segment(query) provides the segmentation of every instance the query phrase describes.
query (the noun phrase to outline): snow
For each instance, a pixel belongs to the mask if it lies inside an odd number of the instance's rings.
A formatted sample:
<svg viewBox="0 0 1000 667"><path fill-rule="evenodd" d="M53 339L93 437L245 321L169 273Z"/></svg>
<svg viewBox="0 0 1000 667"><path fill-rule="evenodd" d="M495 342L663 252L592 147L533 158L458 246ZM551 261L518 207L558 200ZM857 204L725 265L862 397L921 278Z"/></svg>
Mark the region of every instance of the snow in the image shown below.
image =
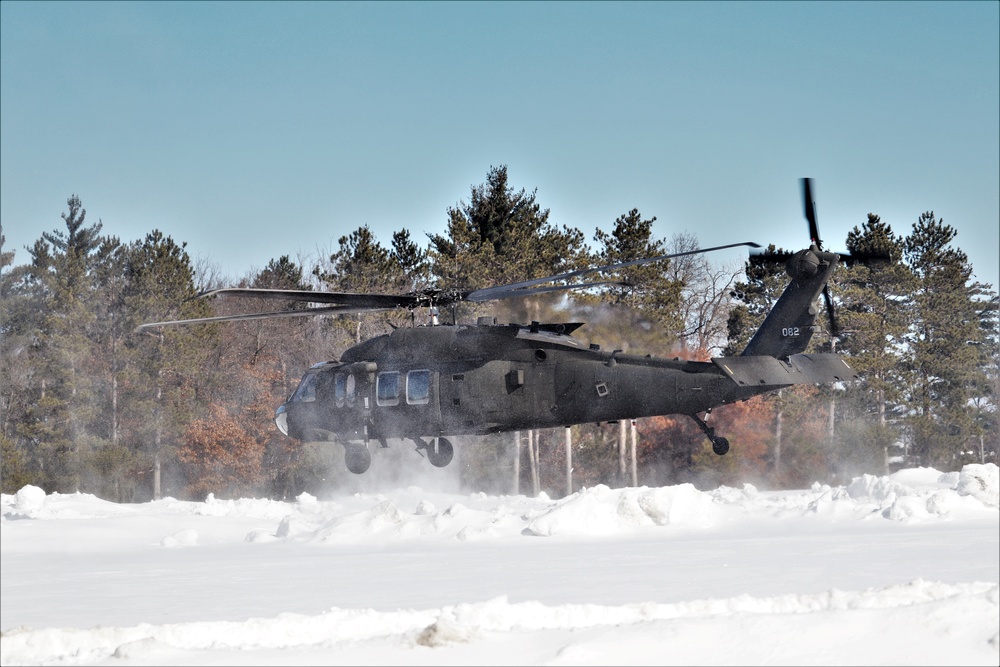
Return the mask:
<svg viewBox="0 0 1000 667"><path fill-rule="evenodd" d="M997 465L985 464L945 473L924 468L792 491L759 491L749 484L703 492L688 484L659 488L587 488L560 500L441 491L418 487L319 498L305 493L290 502L256 499L163 500L140 504L114 504L86 494L47 494L31 485L2 498L0 530L2 573L0 663L73 665L222 664L552 664L999 664L1000 660L1000 489Z"/></svg>

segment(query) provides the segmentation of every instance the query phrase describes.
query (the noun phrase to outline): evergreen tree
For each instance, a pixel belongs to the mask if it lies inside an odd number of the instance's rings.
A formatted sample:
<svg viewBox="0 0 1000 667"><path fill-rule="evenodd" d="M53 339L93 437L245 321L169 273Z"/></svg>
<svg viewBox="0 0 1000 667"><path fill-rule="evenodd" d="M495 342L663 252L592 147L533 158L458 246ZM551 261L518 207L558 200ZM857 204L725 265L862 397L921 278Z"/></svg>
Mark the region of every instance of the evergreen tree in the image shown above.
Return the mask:
<svg viewBox="0 0 1000 667"><path fill-rule="evenodd" d="M669 271L671 260L657 262L624 268L602 278L624 284L605 288L602 300L612 306L621 305L632 311L633 323L641 329L647 329L660 346L666 348L676 341L678 334L683 328L683 320L680 310L680 294L684 283L671 278ZM667 254L665 241L652 237L652 226L656 218L643 219L637 208L616 218L613 231L609 233L599 229L595 231L594 239L598 244L595 260L599 265L609 265ZM629 327L630 331L635 331L636 327Z"/></svg>
<svg viewBox="0 0 1000 667"><path fill-rule="evenodd" d="M507 166L491 168L485 184L472 187L470 201L448 209L447 235L429 235L431 243L429 255L433 265L433 272L441 287L467 289L500 285L558 273L578 268L585 255L582 233L565 227L560 230L549 223L549 209L542 209L536 200L537 190L529 194L523 189L517 193L509 184Z"/></svg>
<svg viewBox="0 0 1000 667"><path fill-rule="evenodd" d="M183 428L204 408L205 397L219 366L209 355L218 348L211 343L218 332L217 324L185 327L165 327L147 330L130 336L128 342L128 361L124 370L126 409L122 418L128 422L129 440L127 444L142 455L153 472L147 488L154 498L159 498L163 492L162 471L163 465L172 465ZM210 316L210 307L203 299L197 299L191 263L184 244L178 244L157 229L130 246L125 266L126 285L122 301L131 329L141 323Z"/></svg>
<svg viewBox="0 0 1000 667"><path fill-rule="evenodd" d="M99 324L95 305L92 274L100 241L101 223L86 226L86 212L79 197L73 195L67 201L68 211L61 215L67 229L47 232L29 250L32 264L10 274L5 282L5 290L12 303L5 305L5 333L17 347L6 350L28 362L27 375L10 376L10 381L20 383L22 411L14 428L16 441L23 447L40 484L51 491L76 491L80 489L81 476L90 449L99 443L93 428L98 400L100 371L92 342ZM5 369L12 372L19 364L13 363Z"/></svg>
<svg viewBox="0 0 1000 667"><path fill-rule="evenodd" d="M330 258L330 268L327 272L317 270L316 274L331 290L356 293L391 292L396 290L403 278L401 268L393 259L390 251L383 246L375 237L368 226L364 225L347 236L343 236L338 240L339 248Z"/></svg>
<svg viewBox="0 0 1000 667"><path fill-rule="evenodd" d="M393 233L390 259L396 263L401 277L400 284L400 289L416 290L428 286L431 278L431 268L427 251L420 248L411 238L408 230L404 229Z"/></svg>
<svg viewBox="0 0 1000 667"><path fill-rule="evenodd" d="M973 404L977 424L980 434L979 463L985 463L989 461L996 462L1000 459L1000 429L998 403L1000 399L1000 297L995 289L990 297L982 306L982 323L984 334L983 356L985 360L984 375L986 384L976 389Z"/></svg>
<svg viewBox="0 0 1000 667"><path fill-rule="evenodd" d="M34 366L31 361L36 329L29 322L41 313L30 296L30 275L25 266L13 267L15 253L4 249L6 239L0 230L0 444L2 448L0 455L0 481L3 493L13 494L27 483L39 483L31 461L28 443L19 434L29 409Z"/></svg>
<svg viewBox="0 0 1000 667"><path fill-rule="evenodd" d="M846 474L866 472L887 474L889 448L902 437L895 424L902 415L903 388L906 382L902 363L909 322L909 303L915 285L913 273L902 263L903 241L879 216L869 213L865 223L848 233L847 248L853 257L886 257L880 260L851 262L838 272L837 288L841 302L837 315L843 336L838 349L851 356L851 365L862 373L860 380L847 386L844 397L839 403L838 449L841 455L839 466Z"/></svg>
<svg viewBox="0 0 1000 667"><path fill-rule="evenodd" d="M988 364L986 338L982 320L986 287L971 281L972 269L964 252L951 245L958 232L934 216L934 212L924 212L903 244L905 256L917 280L911 313L912 325L908 341L911 353L910 366L913 374L909 399L912 417L914 463L951 469L976 459L972 452L978 448L979 426L976 421L973 404L975 389L989 385L984 370Z"/></svg>
<svg viewBox="0 0 1000 667"><path fill-rule="evenodd" d="M315 267L313 273L331 291L358 293L401 293L409 290L408 280L397 257L377 240L368 226L364 225L347 236L343 236L338 240L339 248L335 253L331 254L326 268ZM397 326L407 321L409 314L390 311L371 315L359 314L340 316L334 319L334 336L336 347L341 350L368 337L382 333L391 326ZM406 245L406 237L397 234L395 240L402 251L410 253L408 261L414 261L418 251Z"/></svg>
<svg viewBox="0 0 1000 667"><path fill-rule="evenodd" d="M283 255L277 260L271 259L265 268L256 275L251 282L252 287L264 289L277 289L308 290L309 286L303 282L303 268L291 260L288 255Z"/></svg>

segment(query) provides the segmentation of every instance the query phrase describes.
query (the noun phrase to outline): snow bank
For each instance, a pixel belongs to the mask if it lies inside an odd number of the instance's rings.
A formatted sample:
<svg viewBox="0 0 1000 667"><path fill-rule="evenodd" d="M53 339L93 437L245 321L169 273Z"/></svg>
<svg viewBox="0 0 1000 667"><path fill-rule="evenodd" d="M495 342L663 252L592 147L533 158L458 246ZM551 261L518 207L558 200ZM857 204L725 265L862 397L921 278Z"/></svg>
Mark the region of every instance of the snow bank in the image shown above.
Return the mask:
<svg viewBox="0 0 1000 667"><path fill-rule="evenodd" d="M991 464L971 464L965 465L960 473L944 473L928 468L913 469L900 471L892 475L879 477L866 475L856 478L846 487L847 494L856 501L877 506L877 510L885 518L897 521L913 521L961 515L965 512L973 512L1000 506L1000 483L998 479L998 466Z"/></svg>
<svg viewBox="0 0 1000 667"><path fill-rule="evenodd" d="M109 517L145 511L213 518L242 518L274 521L272 529L255 529L244 535L247 542L294 540L333 544L348 544L375 538L384 540L425 538L454 539L465 541L500 539L515 535L542 537L565 536L606 536L654 529L695 530L747 516L808 516L837 521L877 517L900 522L940 520L976 515L1000 508L1000 478L996 464L969 464L958 473L945 473L929 468L906 470L887 476L863 475L838 488L817 484L804 491L761 493L749 484L740 489L725 487L703 493L688 483L669 487L611 489L604 485L586 488L559 500L505 496L433 494L413 486L390 497L380 494L359 494L334 501L320 501L305 492L291 502L257 499L218 500L211 495L203 502L187 502L169 498L141 506L110 503L87 494L46 494L38 487L26 486L13 496L2 496L2 520ZM191 546L198 543L196 528L180 534L162 537L162 546Z"/></svg>
<svg viewBox="0 0 1000 667"><path fill-rule="evenodd" d="M582 490L558 502L528 523L522 534L537 536L568 535L607 535L645 526L682 526L704 527L711 524L716 513L711 495L698 491L691 483L660 488L630 488L613 490L604 485Z"/></svg>
<svg viewBox="0 0 1000 667"><path fill-rule="evenodd" d="M960 474L956 488L957 494L970 496L990 507L1000 507L1000 469L996 464L990 463L988 464L973 464L964 466Z"/></svg>
<svg viewBox="0 0 1000 667"><path fill-rule="evenodd" d="M827 623L833 615L847 613L866 623L907 613L920 620L920 628L906 629L939 639L959 633L963 642L972 636L985 653L998 644L997 625L1000 614L1000 594L997 583L970 583L954 585L918 580L906 585L860 591L831 590L818 594L703 599L671 604L641 603L614 606L591 604L547 605L534 601L511 603L505 596L479 603L467 603L435 609L380 612L369 609L334 609L318 615L285 613L271 618L253 618L243 622L195 622L161 625L143 624L127 627L15 629L4 632L0 662L5 665L68 663L85 664L114 658L142 663L158 660L173 651L239 651L243 662L262 649L299 649L312 646L328 651L359 643L377 641L405 652L417 647L441 648L460 643L497 642L497 636L557 629L575 631L605 627L619 631L630 626L657 624L657 635L680 636L690 624L710 622L724 634L741 633L754 617L773 617L783 624L800 615L814 617L807 624ZM712 656L712 646L701 645L702 655Z"/></svg>

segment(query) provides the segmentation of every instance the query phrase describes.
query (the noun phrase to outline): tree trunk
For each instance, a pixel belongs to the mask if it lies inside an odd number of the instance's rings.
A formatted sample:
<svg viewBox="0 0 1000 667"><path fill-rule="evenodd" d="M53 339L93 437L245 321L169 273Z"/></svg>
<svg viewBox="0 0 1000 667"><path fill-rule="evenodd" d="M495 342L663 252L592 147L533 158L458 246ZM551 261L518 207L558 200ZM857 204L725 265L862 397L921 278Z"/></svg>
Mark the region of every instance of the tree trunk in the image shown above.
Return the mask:
<svg viewBox="0 0 1000 667"><path fill-rule="evenodd" d="M774 478L776 482L780 481L781 467L781 453L782 437L783 415L783 408L781 401L784 390L778 390L778 409L776 415L775 444L774 453Z"/></svg>
<svg viewBox="0 0 1000 667"><path fill-rule="evenodd" d="M154 441L153 500L160 500L162 496L161 491L161 471L160 450L162 439L162 387L158 385L156 393L156 419ZM161 370L157 377L162 376Z"/></svg>
<svg viewBox="0 0 1000 667"><path fill-rule="evenodd" d="M618 454L619 452L619 478L622 485L625 485L626 478L626 450L627 446L626 441L626 421L622 419L619 423Z"/></svg>
<svg viewBox="0 0 1000 667"><path fill-rule="evenodd" d="M162 498L161 489L161 467L160 454L157 445L157 450L154 454L153 481L154 493L154 500L159 500ZM158 436L156 440L160 440Z"/></svg>
<svg viewBox="0 0 1000 667"><path fill-rule="evenodd" d="M514 431L514 445L515 449L514 460L514 474L513 495L519 495L520 462L521 454L521 435L520 431Z"/></svg>
<svg viewBox="0 0 1000 667"><path fill-rule="evenodd" d="M835 436L835 418L836 398L835 389L831 387L831 395L829 413L828 434L831 448L833 447ZM831 336L831 353L835 353L837 339Z"/></svg>
<svg viewBox="0 0 1000 667"><path fill-rule="evenodd" d="M877 399L878 421L880 428L884 429L886 423L885 408L885 393L883 388L879 388L877 392ZM883 454L884 474L888 476L890 472L889 444L888 443L883 446Z"/></svg>
<svg viewBox="0 0 1000 667"><path fill-rule="evenodd" d="M539 444L538 431L532 428L528 433L528 443L535 443L531 449L531 492L535 496L542 492L541 472L539 469L539 454L538 456Z"/></svg>
<svg viewBox="0 0 1000 667"><path fill-rule="evenodd" d="M637 428L635 420L630 420L630 452L631 474L632 487L638 487L637 468Z"/></svg>
<svg viewBox="0 0 1000 667"><path fill-rule="evenodd" d="M534 429L529 429L528 434L528 448L532 485L532 497L537 497L540 491L538 464L537 445Z"/></svg>
<svg viewBox="0 0 1000 667"><path fill-rule="evenodd" d="M565 431L565 447L566 469L566 495L568 496L573 493L572 476L573 467L572 466L572 443L571 428L566 426Z"/></svg>
<svg viewBox="0 0 1000 667"><path fill-rule="evenodd" d="M117 446L119 437L118 434L118 389L117 374L112 374L112 412L111 435L111 440L113 445Z"/></svg>

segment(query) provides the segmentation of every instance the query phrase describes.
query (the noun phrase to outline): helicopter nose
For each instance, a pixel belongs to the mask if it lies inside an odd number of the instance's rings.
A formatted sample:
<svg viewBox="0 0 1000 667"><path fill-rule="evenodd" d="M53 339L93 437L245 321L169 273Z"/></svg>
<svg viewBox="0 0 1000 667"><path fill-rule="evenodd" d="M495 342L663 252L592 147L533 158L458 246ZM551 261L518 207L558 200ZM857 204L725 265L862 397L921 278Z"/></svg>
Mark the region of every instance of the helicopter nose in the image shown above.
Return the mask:
<svg viewBox="0 0 1000 667"><path fill-rule="evenodd" d="M277 427L284 435L288 436L287 411L286 404L282 404L277 410L275 414L275 422Z"/></svg>

